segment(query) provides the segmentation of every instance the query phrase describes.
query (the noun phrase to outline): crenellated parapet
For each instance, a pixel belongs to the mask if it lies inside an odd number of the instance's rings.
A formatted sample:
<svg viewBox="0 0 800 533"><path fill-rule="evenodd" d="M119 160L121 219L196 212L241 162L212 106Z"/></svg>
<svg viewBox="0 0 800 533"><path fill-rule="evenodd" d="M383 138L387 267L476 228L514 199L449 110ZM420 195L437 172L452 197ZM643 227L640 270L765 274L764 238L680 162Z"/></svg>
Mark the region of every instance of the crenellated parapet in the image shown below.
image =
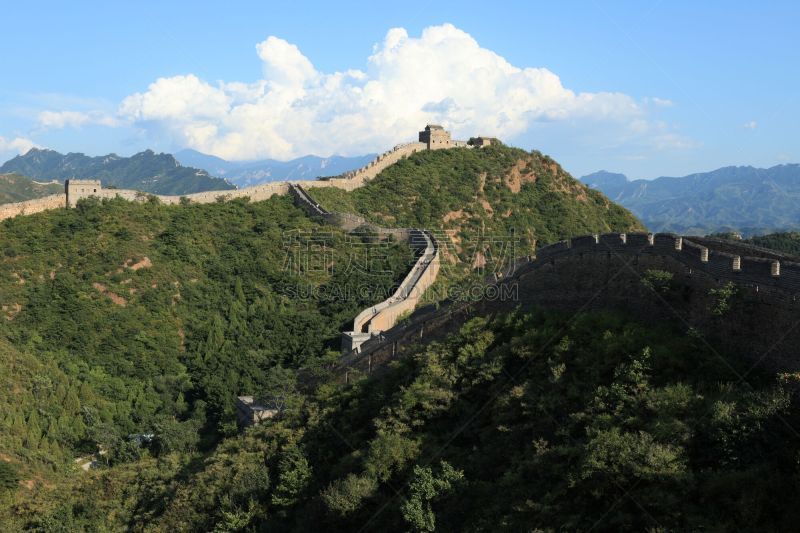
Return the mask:
<svg viewBox="0 0 800 533"><path fill-rule="evenodd" d="M587 253L629 256L650 255L671 257L691 270L706 273L721 281L768 287L800 295L800 263L793 261L790 257L761 248L738 245L735 250L729 245L725 247L726 251L716 250L714 242L702 239L698 243L694 239L667 233L607 233L600 235L586 235L555 243L538 249L530 265L566 260ZM758 256L746 255L751 252Z"/></svg>
<svg viewBox="0 0 800 533"><path fill-rule="evenodd" d="M359 351L342 357L336 371L345 382L355 375L371 375L392 360L410 352L403 349L423 339L441 338L474 316L484 316L516 309L543 306L572 311L601 308L619 308L654 323L675 318L674 306L681 306L680 317L688 327L703 327L731 352L757 358L754 362L775 369L800 371L800 358L797 350L800 334L794 327L800 302L800 264L791 257L764 249L726 242L724 247L705 239L688 238L668 233L609 233L579 236L539 248L535 255L516 260L514 270L501 277L487 280L490 285L505 286L514 297L463 301L455 300L417 311L406 321L365 342ZM745 290L736 314L715 318L708 310L714 302L710 290L730 281ZM667 305L662 296L653 297L640 281L650 268L670 271L682 287L681 291L670 296L676 299Z"/></svg>
<svg viewBox="0 0 800 533"><path fill-rule="evenodd" d="M29 215L49 210L58 209L63 209L66 205L66 194L61 193L32 200L19 202L0 204L0 221L18 216Z"/></svg>

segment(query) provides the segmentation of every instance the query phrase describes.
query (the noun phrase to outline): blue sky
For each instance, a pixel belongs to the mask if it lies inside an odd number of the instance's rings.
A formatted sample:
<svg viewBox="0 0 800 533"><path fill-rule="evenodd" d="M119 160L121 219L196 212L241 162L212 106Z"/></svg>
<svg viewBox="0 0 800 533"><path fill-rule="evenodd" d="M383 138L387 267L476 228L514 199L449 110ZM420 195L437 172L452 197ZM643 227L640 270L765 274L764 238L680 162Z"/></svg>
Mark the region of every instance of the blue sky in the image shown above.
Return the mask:
<svg viewBox="0 0 800 533"><path fill-rule="evenodd" d="M411 139L426 120L441 121L459 135L492 134L525 149L535 148L553 156L576 176L603 168L645 178L702 171L733 164L763 166L800 161L800 143L795 129L800 113L800 49L795 38L800 6L790 2L568 2L406 2L401 10L368 2L161 2L135 2L17 2L2 7L4 51L0 56L0 159L5 160L33 144L62 151L130 154L146 148L171 152L188 146L230 159L288 158L309 153L352 155L380 150Z"/></svg>

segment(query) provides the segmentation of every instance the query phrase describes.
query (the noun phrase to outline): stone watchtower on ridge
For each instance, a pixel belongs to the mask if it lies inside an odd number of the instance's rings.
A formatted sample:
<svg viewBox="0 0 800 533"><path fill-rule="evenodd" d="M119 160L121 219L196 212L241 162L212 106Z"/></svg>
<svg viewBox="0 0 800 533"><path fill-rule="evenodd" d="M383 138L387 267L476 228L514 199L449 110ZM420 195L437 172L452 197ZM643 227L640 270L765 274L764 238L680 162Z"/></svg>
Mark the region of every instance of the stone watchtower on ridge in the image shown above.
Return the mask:
<svg viewBox="0 0 800 533"><path fill-rule="evenodd" d="M96 196L101 193L102 189L100 180L82 179L67 179L65 183L66 203L66 207L75 207L79 199L86 198L92 196Z"/></svg>
<svg viewBox="0 0 800 533"><path fill-rule="evenodd" d="M458 147L463 147L468 146L466 142L451 139L451 134L440 125L428 124L423 131L419 131L419 142L426 144L427 149L431 150Z"/></svg>

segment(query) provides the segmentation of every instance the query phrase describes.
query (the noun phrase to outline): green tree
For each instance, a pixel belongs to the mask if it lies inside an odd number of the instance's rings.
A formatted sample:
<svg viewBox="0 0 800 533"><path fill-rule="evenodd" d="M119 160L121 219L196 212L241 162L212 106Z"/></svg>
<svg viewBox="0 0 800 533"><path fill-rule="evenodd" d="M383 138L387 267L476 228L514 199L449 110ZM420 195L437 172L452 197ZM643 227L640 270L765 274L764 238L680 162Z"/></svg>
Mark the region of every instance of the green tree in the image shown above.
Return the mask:
<svg viewBox="0 0 800 533"><path fill-rule="evenodd" d="M436 475L430 467L421 467L415 464L412 480L409 487L409 497L401 506L402 516L413 530L428 532L435 531L436 517L431 504L438 498L452 491L455 483L463 479L463 472L455 469L445 461L441 461Z"/></svg>
<svg viewBox="0 0 800 533"><path fill-rule="evenodd" d="M295 504L306 489L312 474L312 468L301 449L293 445L283 450L281 457L278 463L278 481L272 496L272 504L279 507L289 507Z"/></svg>
<svg viewBox="0 0 800 533"><path fill-rule="evenodd" d="M8 462L0 460L0 491L12 491L17 489L20 477L16 466Z"/></svg>

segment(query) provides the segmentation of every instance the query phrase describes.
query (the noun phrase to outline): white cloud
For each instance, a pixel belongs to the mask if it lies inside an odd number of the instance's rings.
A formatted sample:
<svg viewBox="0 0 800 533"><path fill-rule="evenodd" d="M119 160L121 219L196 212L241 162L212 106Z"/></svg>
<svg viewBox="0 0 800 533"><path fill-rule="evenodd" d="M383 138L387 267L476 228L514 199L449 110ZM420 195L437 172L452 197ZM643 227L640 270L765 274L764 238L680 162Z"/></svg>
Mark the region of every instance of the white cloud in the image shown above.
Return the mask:
<svg viewBox="0 0 800 533"><path fill-rule="evenodd" d="M670 107L674 106L674 102L668 99L656 97L650 97L644 99L646 103L650 103L651 104L658 107Z"/></svg>
<svg viewBox="0 0 800 533"><path fill-rule="evenodd" d="M758 125L755 119L744 124L743 127L747 129L756 129Z"/></svg>
<svg viewBox="0 0 800 533"><path fill-rule="evenodd" d="M0 153L9 153L24 154L32 148L37 147L36 143L29 139L20 137L16 137L12 139L7 139L4 137L0 136Z"/></svg>
<svg viewBox="0 0 800 533"><path fill-rule="evenodd" d="M62 129L66 127L72 127L77 128L85 125L94 124L109 126L115 126L119 124L119 120L113 116L102 112L96 111L83 112L81 111L51 111L43 111L38 114L38 123L42 128L49 129Z"/></svg>
<svg viewBox="0 0 800 533"><path fill-rule="evenodd" d="M487 133L509 140L528 131L535 123L600 121L632 135L665 134L649 124L647 101L661 107L669 104L667 99L653 98L639 103L626 94L612 92L582 93L565 88L557 75L545 68L516 67L494 52L481 47L471 35L449 24L425 28L420 37L412 37L402 28L390 29L368 58L365 70L320 73L295 45L273 35L255 46L262 63L262 79L252 83L236 82L209 83L191 74L158 79L144 91L125 98L119 108L119 117L168 140L228 159L287 158L308 154L354 154L381 150L412 137L427 122L444 123L458 137ZM47 116L53 124L61 117L66 124L69 117ZM667 146L663 139L652 143Z"/></svg>

